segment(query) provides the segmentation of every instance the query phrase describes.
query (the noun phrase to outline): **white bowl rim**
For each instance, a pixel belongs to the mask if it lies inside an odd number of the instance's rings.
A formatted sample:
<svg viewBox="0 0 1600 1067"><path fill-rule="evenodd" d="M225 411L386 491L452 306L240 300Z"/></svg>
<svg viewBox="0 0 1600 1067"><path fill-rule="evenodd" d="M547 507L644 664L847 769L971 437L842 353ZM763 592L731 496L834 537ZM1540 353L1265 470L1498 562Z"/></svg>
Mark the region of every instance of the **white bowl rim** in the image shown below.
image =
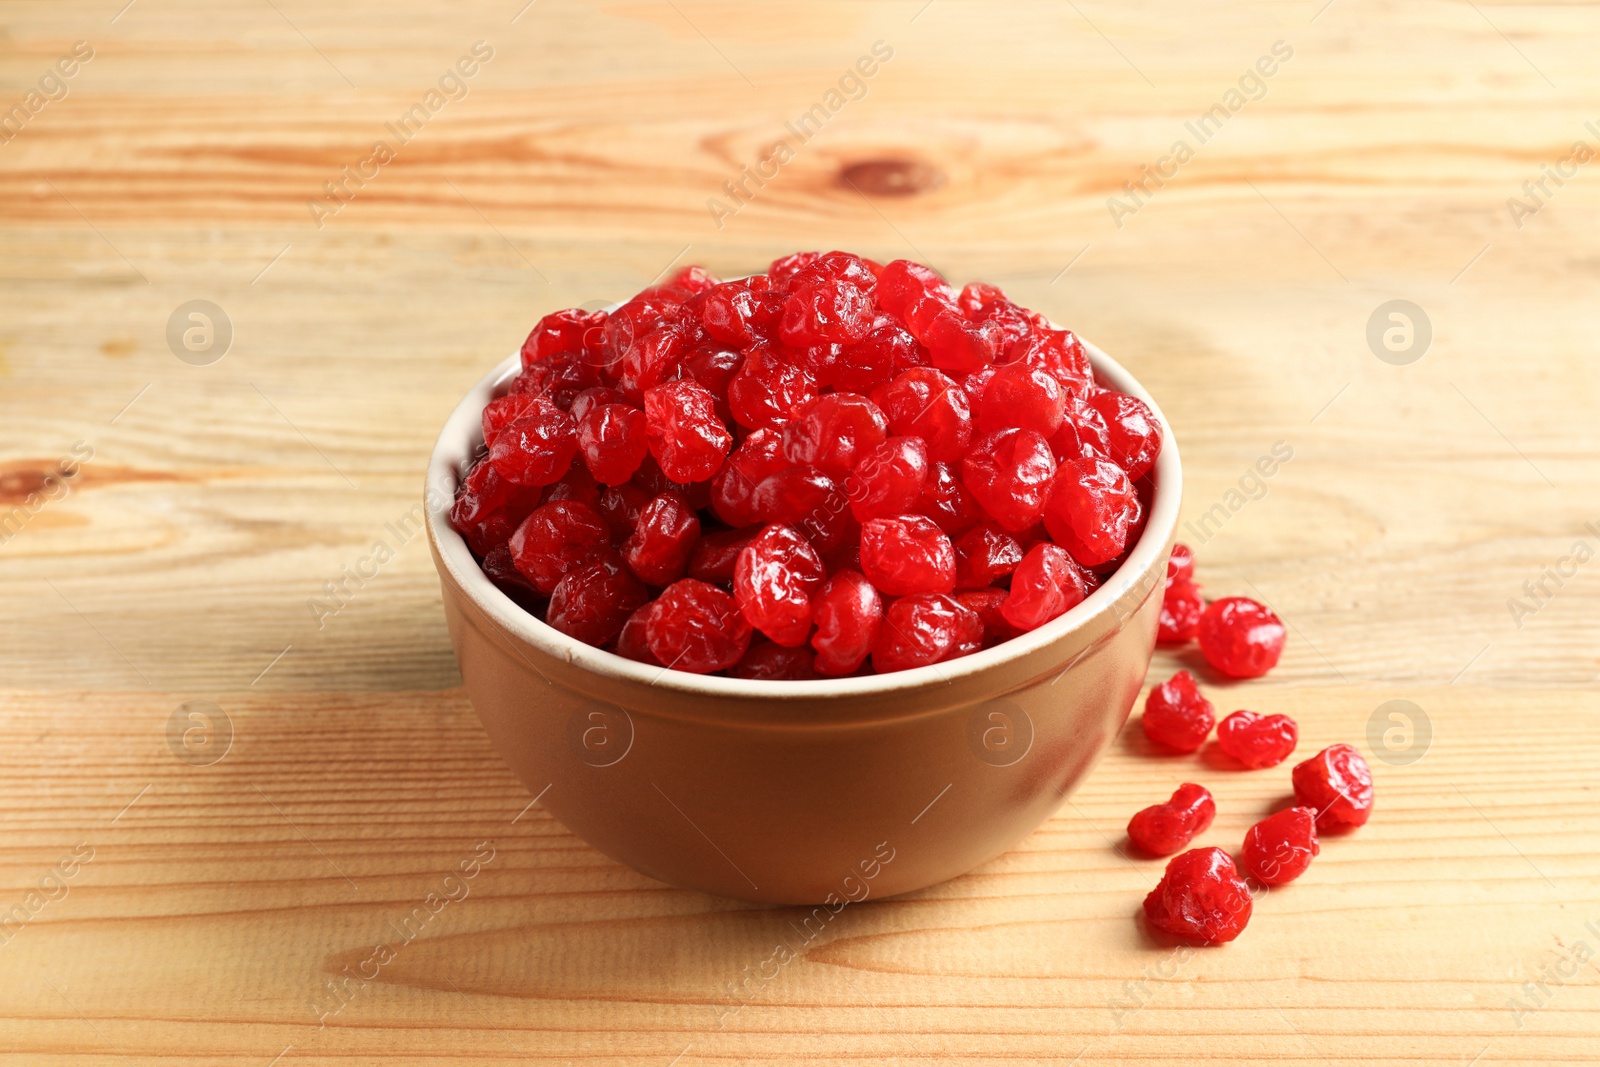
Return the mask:
<svg viewBox="0 0 1600 1067"><path fill-rule="evenodd" d="M1041 627L968 656L898 672L827 679L782 681L695 674L641 663L584 643L555 629L514 602L485 576L462 538L450 525L448 514L460 476L481 442L481 411L499 386L520 371L520 353L504 359L470 389L446 420L430 455L423 502L440 560L477 607L515 637L560 660L601 675L690 694L739 699L807 700L869 696L943 685L1026 656L1083 627L1110 608L1137 583L1137 576L1153 567L1175 532L1182 491L1181 463L1171 427L1157 403L1125 368L1097 347L1079 337L1099 380L1148 404L1163 429L1163 444L1155 466L1155 490L1143 535L1120 567L1080 604Z"/></svg>

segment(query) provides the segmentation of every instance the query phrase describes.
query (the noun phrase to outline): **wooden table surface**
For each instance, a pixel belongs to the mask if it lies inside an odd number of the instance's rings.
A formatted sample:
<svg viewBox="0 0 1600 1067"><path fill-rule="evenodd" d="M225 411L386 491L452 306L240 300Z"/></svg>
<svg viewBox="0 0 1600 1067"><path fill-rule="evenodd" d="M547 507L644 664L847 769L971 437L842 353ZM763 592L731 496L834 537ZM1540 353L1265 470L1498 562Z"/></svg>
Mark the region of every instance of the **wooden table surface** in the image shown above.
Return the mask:
<svg viewBox="0 0 1600 1067"><path fill-rule="evenodd" d="M818 1062L1431 1064L1594 1063L1600 1030L1600 815L1596 811L1600 484L1595 295L1600 273L1600 19L1593 5L1312 0L1231 5L1058 3L474 0L463 4L11 0L0 15L0 153L0 1065ZM1157 944L1134 919L1160 865L1119 851L1126 817L1185 779L1209 783L1221 813L1199 843L1230 847L1286 794L1287 770L1246 773L1147 753L1135 723L1059 814L1010 853L942 887L853 908L786 967L763 966L797 914L671 889L606 860L530 802L483 736L459 683L425 543L394 526L414 506L432 437L458 396L550 309L622 297L685 261L738 273L798 247L844 247L994 281L1118 355L1163 402L1186 459L1185 530L1209 592L1265 598L1293 627L1283 663L1268 679L1214 692L1219 704L1295 715L1305 754L1342 739L1371 753L1380 800L1371 825L1327 846L1302 882L1264 897L1244 938L1210 951ZM427 928L338 1002L327 988L434 894ZM213 333L182 340L191 301L210 301ZM334 612L316 606L349 568L367 571ZM1269 480L1249 472L1276 444L1293 454ZM782 155L736 199L724 185ZM1153 678L1192 661L1162 651ZM477 855L476 878L444 882Z"/></svg>

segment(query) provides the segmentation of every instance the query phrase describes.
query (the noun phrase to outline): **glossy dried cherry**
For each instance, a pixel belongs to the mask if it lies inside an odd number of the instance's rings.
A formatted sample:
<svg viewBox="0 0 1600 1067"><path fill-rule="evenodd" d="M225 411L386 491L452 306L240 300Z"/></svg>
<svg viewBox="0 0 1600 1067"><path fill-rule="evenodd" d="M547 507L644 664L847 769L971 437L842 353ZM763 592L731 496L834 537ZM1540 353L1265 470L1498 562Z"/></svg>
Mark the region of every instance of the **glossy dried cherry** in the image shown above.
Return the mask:
<svg viewBox="0 0 1600 1067"><path fill-rule="evenodd" d="M1170 861L1161 880L1143 902L1146 919L1152 927L1171 934L1211 944L1228 942L1236 938L1247 925L1253 910L1252 894L1240 877L1231 857L1220 848L1200 848L1181 854Z"/></svg>
<svg viewBox="0 0 1600 1067"><path fill-rule="evenodd" d="M652 654L667 668L702 674L726 669L739 662L750 644L752 629L732 596L714 586L686 577L674 583L663 591L645 624L646 641Z"/></svg>
<svg viewBox="0 0 1600 1067"><path fill-rule="evenodd" d="M1261 677L1274 667L1280 658L1286 640L1286 629L1282 621L1266 606L1247 597L1226 597L1213 602L1207 606L1198 623L1197 635L1201 651L1208 663L1222 674L1237 678Z"/></svg>
<svg viewBox="0 0 1600 1067"><path fill-rule="evenodd" d="M1142 724L1146 736L1160 747L1176 752L1194 752L1203 745L1215 722L1214 706L1200 692L1189 671L1179 671L1167 681L1153 688L1147 698Z"/></svg>
<svg viewBox="0 0 1600 1067"><path fill-rule="evenodd" d="M1197 784L1186 783L1179 786L1168 801L1142 809L1133 816L1127 827L1128 834L1134 845L1147 854L1155 856L1173 855L1185 848L1192 840L1210 826L1216 814L1215 802L1209 791Z"/></svg>
<svg viewBox="0 0 1600 1067"><path fill-rule="evenodd" d="M1252 826L1246 835L1241 851L1241 861L1247 871L1263 884L1276 887L1294 880L1304 873L1320 850L1316 826L1316 811L1306 807L1293 807L1274 814Z"/></svg>
<svg viewBox="0 0 1600 1067"><path fill-rule="evenodd" d="M1217 726L1217 741L1221 750L1247 768L1259 769L1278 765L1294 751L1298 737L1298 728L1293 719L1281 714L1263 715L1247 710L1239 710L1225 717Z"/></svg>
<svg viewBox="0 0 1600 1067"><path fill-rule="evenodd" d="M1370 768L1358 751L1346 744L1336 744L1325 749L1293 768L1292 779L1297 802L1316 811L1316 825L1320 831L1339 831L1353 829L1366 824L1374 804L1374 791Z"/></svg>

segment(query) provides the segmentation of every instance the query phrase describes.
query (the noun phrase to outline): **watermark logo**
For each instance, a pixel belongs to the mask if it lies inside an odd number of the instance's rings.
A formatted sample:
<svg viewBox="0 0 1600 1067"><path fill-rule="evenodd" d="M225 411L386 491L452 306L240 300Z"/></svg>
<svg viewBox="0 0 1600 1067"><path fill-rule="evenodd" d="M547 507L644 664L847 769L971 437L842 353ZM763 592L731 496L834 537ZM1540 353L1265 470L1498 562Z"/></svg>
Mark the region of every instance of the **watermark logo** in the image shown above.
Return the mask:
<svg viewBox="0 0 1600 1067"><path fill-rule="evenodd" d="M1430 348L1433 335L1431 320L1425 311L1413 301L1395 299L1380 305L1371 313L1366 328L1366 337L1369 348L1378 359L1391 365L1399 366L1408 365L1421 359Z"/></svg>
<svg viewBox="0 0 1600 1067"><path fill-rule="evenodd" d="M1024 758L1031 749L1034 739L1034 728L1030 717L1023 708L1010 700L993 700L977 707L968 719L967 734L969 746L978 759L994 767L1006 767L1014 765Z"/></svg>
<svg viewBox="0 0 1600 1067"><path fill-rule="evenodd" d="M231 748L234 732L230 716L215 703L204 700L192 700L179 705L168 718L166 730L166 738L169 749L178 760L193 767L205 767L213 765L223 759Z"/></svg>
<svg viewBox="0 0 1600 1067"><path fill-rule="evenodd" d="M166 329L168 347L177 358L193 366L206 366L216 363L225 356L231 347L233 332L231 319L221 307L209 300L197 299L180 304L169 316Z"/></svg>
<svg viewBox="0 0 1600 1067"><path fill-rule="evenodd" d="M1433 734L1430 718L1422 707L1409 700L1395 699L1379 705L1369 717L1366 731L1369 751L1380 761L1391 766L1407 766L1420 760L1430 748Z"/></svg>
<svg viewBox="0 0 1600 1067"><path fill-rule="evenodd" d="M634 725L628 711L615 705L599 701L586 701L575 708L568 720L567 736L570 749L584 762L593 767L602 768L614 765L622 760L630 752L634 739Z"/></svg>

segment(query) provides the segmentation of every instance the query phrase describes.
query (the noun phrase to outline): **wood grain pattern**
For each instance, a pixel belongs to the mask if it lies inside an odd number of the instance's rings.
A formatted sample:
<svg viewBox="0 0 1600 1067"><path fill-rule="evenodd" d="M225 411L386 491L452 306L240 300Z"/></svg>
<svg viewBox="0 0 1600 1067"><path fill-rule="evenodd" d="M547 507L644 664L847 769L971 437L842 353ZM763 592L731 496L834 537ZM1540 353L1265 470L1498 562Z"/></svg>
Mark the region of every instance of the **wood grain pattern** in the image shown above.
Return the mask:
<svg viewBox="0 0 1600 1067"><path fill-rule="evenodd" d="M1600 821L1593 809L1599 563L1563 564L1579 541L1600 550L1600 387L1590 369L1600 250L1600 161L1555 184L1541 170L1600 140L1599 28L1592 5L1376 3L1209 5L635 2L210 6L191 0L9 4L0 15L0 116L82 40L95 53L0 151L0 526L0 816L0 917L19 904L32 916L0 943L0 1064L675 1062L1436 1063L1590 1063L1600 1028L1596 974L1574 954L1600 951ZM971 875L906 899L857 905L771 978L756 976L796 916L671 890L611 863L546 817L490 750L459 688L425 545L389 530L413 507L432 436L456 398L547 309L626 295L681 261L734 273L813 244L930 260L955 278L989 278L1112 351L1160 397L1186 459L1186 523L1226 513L1197 547L1209 590L1264 596L1294 627L1279 670L1218 700L1296 715L1311 746L1368 739L1368 720L1385 700L1414 700L1434 724L1427 756L1409 765L1376 764L1381 812L1367 829L1329 844L1304 882L1265 898L1247 936L1225 950L1177 955L1131 921L1156 867L1117 852L1130 811L1198 776L1217 792L1221 814L1202 842L1229 846L1285 792L1286 775L1151 758L1128 732L1082 792L1016 850ZM320 229L307 206L481 39L495 56ZM1120 228L1106 205L1281 40L1294 55ZM720 228L707 207L881 39L895 54ZM484 840L495 858L321 1028L327 981L363 961ZM167 350L168 316L194 298L224 307L235 337L219 363L191 367ZM1405 367L1378 361L1365 340L1369 316L1397 297L1426 309L1433 346ZM220 763L189 766L167 744L173 709L199 699L224 709L234 740ZM397 551L348 606L319 626L307 602L383 537ZM1236 510L1227 493L1280 440L1294 457ZM1506 203L1543 178L1548 195L1519 228ZM58 494L44 480L69 456L81 469ZM1188 662L1161 651L1155 676Z"/></svg>

